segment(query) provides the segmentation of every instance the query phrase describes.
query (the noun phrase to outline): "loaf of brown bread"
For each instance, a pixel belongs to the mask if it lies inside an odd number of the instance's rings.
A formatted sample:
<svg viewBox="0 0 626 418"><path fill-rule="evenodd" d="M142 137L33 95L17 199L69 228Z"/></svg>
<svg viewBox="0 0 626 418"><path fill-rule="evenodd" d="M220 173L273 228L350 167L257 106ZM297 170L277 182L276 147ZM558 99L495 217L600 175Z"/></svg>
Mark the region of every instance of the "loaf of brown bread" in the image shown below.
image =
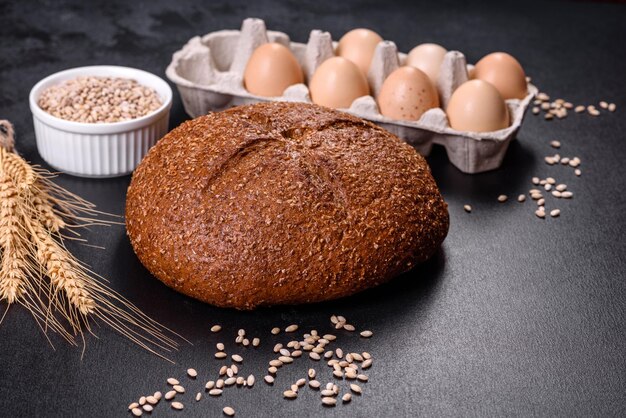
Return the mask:
<svg viewBox="0 0 626 418"><path fill-rule="evenodd" d="M275 102L238 107L185 122L168 134L153 147L134 173L127 195L126 212L127 231L136 254L149 271L168 286L187 295L218 306L251 309L264 305L309 303L343 297L387 281L432 256L445 238L449 224L447 207L423 157L397 137L371 123L344 113L309 104Z"/></svg>

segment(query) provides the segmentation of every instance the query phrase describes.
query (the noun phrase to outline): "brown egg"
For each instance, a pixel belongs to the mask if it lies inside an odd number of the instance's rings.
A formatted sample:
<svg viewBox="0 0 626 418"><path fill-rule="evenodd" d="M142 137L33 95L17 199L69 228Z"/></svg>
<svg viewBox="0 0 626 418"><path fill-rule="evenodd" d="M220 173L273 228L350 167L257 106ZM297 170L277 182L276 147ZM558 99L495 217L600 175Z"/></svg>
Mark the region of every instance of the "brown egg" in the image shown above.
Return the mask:
<svg viewBox="0 0 626 418"><path fill-rule="evenodd" d="M392 119L399 120L417 120L421 117L423 113L432 108L439 106L438 94L436 89L427 75L422 71L416 68L409 66L404 66L399 68L390 74L385 80L382 86L377 100L381 114Z"/></svg>
<svg viewBox="0 0 626 418"><path fill-rule="evenodd" d="M376 47L383 39L375 32L368 29L359 28L350 31L341 38L337 47L336 54L337 55L348 59L357 65L363 74L367 77L368 72Z"/></svg>
<svg viewBox="0 0 626 418"><path fill-rule="evenodd" d="M436 86L438 79L439 71L447 50L438 44L430 43L426 43L417 46L410 51L407 57L406 65L418 68L428 75L432 83Z"/></svg>
<svg viewBox="0 0 626 418"><path fill-rule="evenodd" d="M480 80L471 80L464 83L455 90L451 97L446 111L450 124L452 128L459 131L482 132L489 132L507 128L509 125L509 116L508 109L504 100L496 88L490 83Z"/></svg>
<svg viewBox="0 0 626 418"><path fill-rule="evenodd" d="M369 88L365 77L356 65L351 61L342 57L332 57L323 62L317 69L310 80L309 88L312 101L316 104L332 108L349 108L353 101L358 98L369 94Z"/></svg>
<svg viewBox="0 0 626 418"><path fill-rule="evenodd" d="M302 70L298 62L293 54L288 48L281 44L277 43L266 43L257 48L253 53L246 66L244 74L244 86L251 93L259 96L274 97L282 96L286 88L294 84L303 83L304 79Z"/></svg>
<svg viewBox="0 0 626 418"><path fill-rule="evenodd" d="M495 52L484 57L476 64L472 74L473 78L489 82L496 87L504 99L523 99L527 94L527 85L525 72L520 64L515 58L508 54L503 52Z"/></svg>

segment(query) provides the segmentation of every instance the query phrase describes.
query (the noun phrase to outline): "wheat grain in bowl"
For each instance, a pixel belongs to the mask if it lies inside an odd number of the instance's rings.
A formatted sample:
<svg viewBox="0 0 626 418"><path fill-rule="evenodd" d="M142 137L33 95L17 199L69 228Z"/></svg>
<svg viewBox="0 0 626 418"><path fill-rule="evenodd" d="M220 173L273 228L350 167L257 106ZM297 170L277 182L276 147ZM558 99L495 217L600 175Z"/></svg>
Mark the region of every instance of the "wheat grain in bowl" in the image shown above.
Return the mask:
<svg viewBox="0 0 626 418"><path fill-rule="evenodd" d="M95 76L80 76L49 87L40 96L37 103L43 110L54 116L65 120L86 123L112 123L130 120L145 116L155 111L161 106L162 102L157 93L153 88L142 85L133 79L121 77Z"/></svg>

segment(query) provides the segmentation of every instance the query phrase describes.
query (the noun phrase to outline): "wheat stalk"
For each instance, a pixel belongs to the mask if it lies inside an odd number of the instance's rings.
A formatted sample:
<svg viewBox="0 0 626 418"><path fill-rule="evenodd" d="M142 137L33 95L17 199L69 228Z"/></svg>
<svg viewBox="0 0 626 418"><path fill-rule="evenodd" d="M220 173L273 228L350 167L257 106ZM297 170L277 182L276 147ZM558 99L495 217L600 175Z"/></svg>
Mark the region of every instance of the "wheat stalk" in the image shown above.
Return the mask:
<svg viewBox="0 0 626 418"><path fill-rule="evenodd" d="M44 333L46 328L50 328L72 344L71 336L54 317L48 321L44 304L39 295L39 291L46 290L47 286L33 270L33 264L30 254L31 246L24 227L24 215L21 211L20 197L12 181L3 171L0 175L0 247L2 251L2 259L0 265L0 301L5 300L9 306L17 302L29 310ZM0 324L6 314L6 311L0 320Z"/></svg>
<svg viewBox="0 0 626 418"><path fill-rule="evenodd" d="M151 319L123 297L102 283L106 281L75 258L64 245L62 231L71 230L76 236L81 235L72 229L93 225L111 225L117 222L98 220L97 216L102 215L93 204L68 191L52 182L53 174L30 164L13 151L13 129L9 121L0 121L0 247L2 254L0 265L0 301L6 301L9 306L17 302L29 310L46 336L48 330L54 331L76 346L74 335L82 338L85 331L92 333L91 322L100 320L143 348L169 361L159 351L170 351L178 346L176 338L183 338ZM72 334L60 323L59 315L71 328Z"/></svg>
<svg viewBox="0 0 626 418"><path fill-rule="evenodd" d="M37 255L40 265L45 268L45 274L50 278L54 291L50 301L68 321L74 330L75 334L82 334L84 328L91 333L88 317L99 318L120 333L145 349L168 360L151 347L170 352L177 347L176 341L166 336L163 327L148 317L123 297L96 280L97 275L87 269L76 259L40 225L35 222L29 225L37 247ZM60 295L65 295L65 299L59 300Z"/></svg>

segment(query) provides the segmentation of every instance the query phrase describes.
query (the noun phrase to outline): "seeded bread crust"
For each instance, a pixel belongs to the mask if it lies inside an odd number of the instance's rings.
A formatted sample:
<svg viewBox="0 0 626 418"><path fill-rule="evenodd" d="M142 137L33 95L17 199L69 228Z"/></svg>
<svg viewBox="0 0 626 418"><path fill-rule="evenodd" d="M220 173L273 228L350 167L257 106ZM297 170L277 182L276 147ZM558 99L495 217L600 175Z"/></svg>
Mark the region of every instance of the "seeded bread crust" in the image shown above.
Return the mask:
<svg viewBox="0 0 626 418"><path fill-rule="evenodd" d="M446 237L449 225L447 207L423 157L397 137L371 123L341 112L309 104L273 102L239 107L201 117L184 123L169 133L154 146L136 170L128 190L126 208L127 231L136 254L149 271L168 286L187 295L217 306L251 310L259 306L308 303L344 297L387 281L432 256Z"/></svg>

